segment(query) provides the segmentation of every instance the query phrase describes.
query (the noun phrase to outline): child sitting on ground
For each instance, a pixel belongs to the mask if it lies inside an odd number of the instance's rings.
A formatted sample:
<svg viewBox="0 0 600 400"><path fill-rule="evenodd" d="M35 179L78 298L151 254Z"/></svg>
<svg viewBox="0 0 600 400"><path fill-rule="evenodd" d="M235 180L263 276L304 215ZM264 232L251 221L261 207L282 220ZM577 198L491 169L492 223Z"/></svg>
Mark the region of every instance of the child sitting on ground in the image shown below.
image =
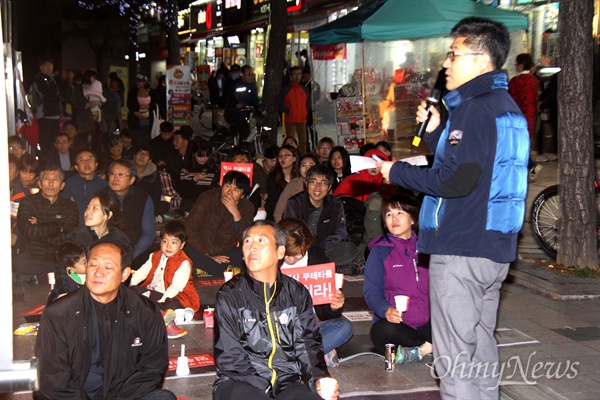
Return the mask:
<svg viewBox="0 0 600 400"><path fill-rule="evenodd" d="M58 246L57 253L57 261L58 265L55 272L55 285L53 289L49 294L47 304L48 304L61 297L80 288L85 284L87 263L86 250L84 247L73 241L66 241Z"/></svg>
<svg viewBox="0 0 600 400"><path fill-rule="evenodd" d="M180 309L186 309L193 314L199 310L200 306L199 296L194 286L192 272L192 263L183 250L187 239L187 234L183 223L176 221L170 221L165 225L160 234L160 250L152 253L146 263L133 273L130 285L138 292L156 302L163 312L169 338L173 339L185 335L186 331L178 328L175 324L173 310Z"/></svg>

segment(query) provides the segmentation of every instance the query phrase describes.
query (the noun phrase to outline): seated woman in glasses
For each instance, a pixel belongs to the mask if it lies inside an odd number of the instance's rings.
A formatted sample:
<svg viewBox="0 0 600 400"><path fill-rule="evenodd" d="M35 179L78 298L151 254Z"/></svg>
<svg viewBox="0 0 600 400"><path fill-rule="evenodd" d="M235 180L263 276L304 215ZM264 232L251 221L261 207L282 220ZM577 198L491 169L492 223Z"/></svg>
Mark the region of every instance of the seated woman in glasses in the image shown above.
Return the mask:
<svg viewBox="0 0 600 400"><path fill-rule="evenodd" d="M276 165L274 170L270 172L267 178L267 198L265 204L265 209L267 213L267 219L274 220L273 214L280 195L288 183L294 178L300 176L298 163L299 157L297 151L293 146L287 145L282 145L278 153Z"/></svg>
<svg viewBox="0 0 600 400"><path fill-rule="evenodd" d="M334 172L324 165L315 165L308 170L306 177L307 189L291 198L288 202L283 214L283 218L298 218L306 223L317 244L331 261L335 262L337 270L353 262L356 251L356 247L353 243L348 241L348 236L344 209L341 201L329 193L334 179Z"/></svg>

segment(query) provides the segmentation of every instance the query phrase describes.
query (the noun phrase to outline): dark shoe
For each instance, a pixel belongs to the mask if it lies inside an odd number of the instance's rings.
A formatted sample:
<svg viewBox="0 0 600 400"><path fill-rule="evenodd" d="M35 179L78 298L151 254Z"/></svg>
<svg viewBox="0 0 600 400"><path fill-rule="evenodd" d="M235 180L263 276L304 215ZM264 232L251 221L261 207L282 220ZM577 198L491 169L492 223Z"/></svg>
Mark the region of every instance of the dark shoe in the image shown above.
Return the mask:
<svg viewBox="0 0 600 400"><path fill-rule="evenodd" d="M363 270L359 264L355 263L351 263L349 264L338 266L336 266L336 272L339 273L350 276L354 276L362 274Z"/></svg>

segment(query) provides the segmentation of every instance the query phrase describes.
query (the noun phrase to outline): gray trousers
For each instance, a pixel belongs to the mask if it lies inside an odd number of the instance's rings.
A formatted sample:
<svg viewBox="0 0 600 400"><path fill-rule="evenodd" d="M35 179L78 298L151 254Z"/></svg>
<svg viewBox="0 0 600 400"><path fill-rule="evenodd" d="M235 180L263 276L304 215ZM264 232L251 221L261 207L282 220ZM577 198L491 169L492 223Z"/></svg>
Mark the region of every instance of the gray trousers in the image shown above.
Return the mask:
<svg viewBox="0 0 600 400"><path fill-rule="evenodd" d="M431 320L435 370L441 380L440 391L442 399L498 399L499 366L497 345L494 337L501 286L508 272L509 263L497 263L487 259L455 256L431 255L429 270L431 307Z"/></svg>

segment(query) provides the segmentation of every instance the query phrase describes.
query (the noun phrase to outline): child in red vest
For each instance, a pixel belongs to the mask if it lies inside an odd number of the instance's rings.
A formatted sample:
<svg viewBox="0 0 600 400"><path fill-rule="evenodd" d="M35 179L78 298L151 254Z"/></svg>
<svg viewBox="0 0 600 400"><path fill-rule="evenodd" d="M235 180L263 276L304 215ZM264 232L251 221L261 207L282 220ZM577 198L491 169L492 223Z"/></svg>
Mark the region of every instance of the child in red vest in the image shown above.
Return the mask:
<svg viewBox="0 0 600 400"><path fill-rule="evenodd" d="M151 254L147 262L132 274L130 286L138 286L134 289L157 303L163 312L169 338L176 338L185 335L186 331L175 326L173 309L189 309L193 312L197 312L201 306L199 296L194 286L192 272L192 262L183 250L188 235L182 222L176 221L170 221L165 225L160 234L160 250Z"/></svg>

